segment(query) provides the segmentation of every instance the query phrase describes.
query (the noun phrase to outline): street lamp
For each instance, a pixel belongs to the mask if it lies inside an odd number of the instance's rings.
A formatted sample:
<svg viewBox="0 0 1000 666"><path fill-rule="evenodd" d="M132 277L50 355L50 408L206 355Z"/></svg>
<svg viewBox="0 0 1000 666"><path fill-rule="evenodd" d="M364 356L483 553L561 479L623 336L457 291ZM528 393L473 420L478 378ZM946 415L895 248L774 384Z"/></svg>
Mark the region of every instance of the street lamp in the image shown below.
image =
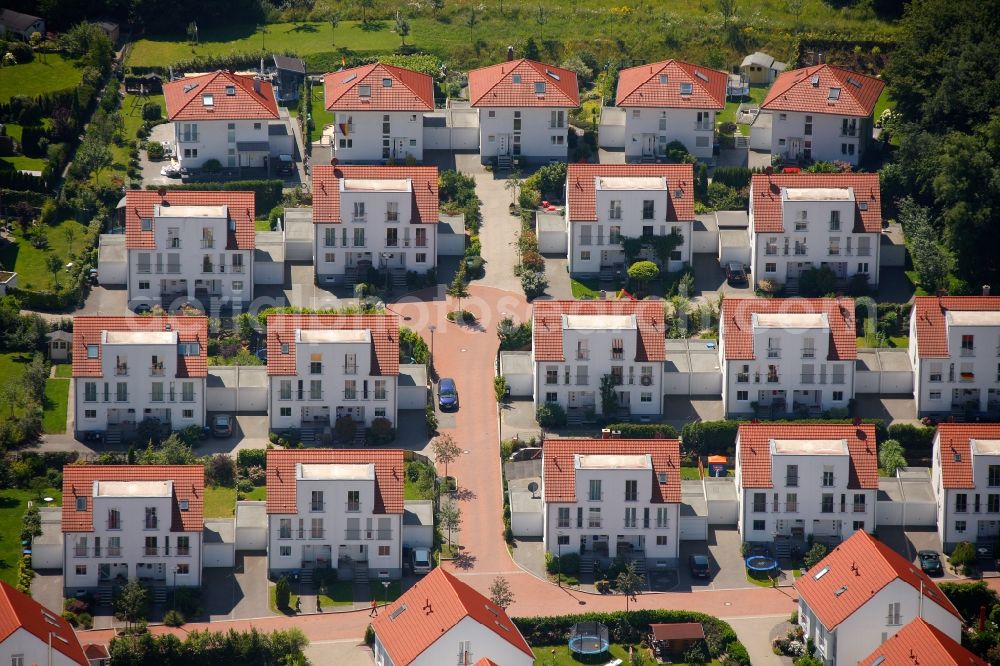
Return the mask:
<svg viewBox="0 0 1000 666"><path fill-rule="evenodd" d="M558 585L561 589L562 586L561 565L561 538L563 534L561 531L557 531L557 561L558 581Z"/></svg>
<svg viewBox="0 0 1000 666"><path fill-rule="evenodd" d="M174 610L176 610L176 591L177 587L176 582L176 578L178 571L179 566L176 563L173 568L173 582L172 601L173 599L172 608Z"/></svg>
<svg viewBox="0 0 1000 666"><path fill-rule="evenodd" d="M390 586L390 581L381 581L384 588L384 601L383 608L387 607L387 598L388 590Z"/></svg>
<svg viewBox="0 0 1000 666"><path fill-rule="evenodd" d="M434 334L436 330L436 325L432 324L428 327L431 335L430 361L430 366L433 370L434 364Z"/></svg>

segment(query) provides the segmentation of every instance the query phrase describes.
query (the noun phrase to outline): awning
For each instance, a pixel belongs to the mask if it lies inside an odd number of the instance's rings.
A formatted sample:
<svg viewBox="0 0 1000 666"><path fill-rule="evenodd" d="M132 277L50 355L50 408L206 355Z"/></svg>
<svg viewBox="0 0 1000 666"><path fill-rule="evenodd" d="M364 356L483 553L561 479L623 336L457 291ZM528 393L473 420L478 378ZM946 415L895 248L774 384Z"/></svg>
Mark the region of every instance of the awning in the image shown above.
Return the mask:
<svg viewBox="0 0 1000 666"><path fill-rule="evenodd" d="M245 141L236 143L238 152L269 152L269 143L265 141Z"/></svg>
<svg viewBox="0 0 1000 666"><path fill-rule="evenodd" d="M720 455L713 455L708 457L708 462L711 464L727 464L727 457Z"/></svg>

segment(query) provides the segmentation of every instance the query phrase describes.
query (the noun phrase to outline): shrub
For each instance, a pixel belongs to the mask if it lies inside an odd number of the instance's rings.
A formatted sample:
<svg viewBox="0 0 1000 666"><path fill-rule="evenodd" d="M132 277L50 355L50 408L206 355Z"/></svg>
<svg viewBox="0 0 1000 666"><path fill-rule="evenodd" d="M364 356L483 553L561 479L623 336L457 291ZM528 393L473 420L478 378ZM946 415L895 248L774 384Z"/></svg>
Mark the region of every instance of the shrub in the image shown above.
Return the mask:
<svg viewBox="0 0 1000 666"><path fill-rule="evenodd" d="M809 269L801 273L799 277L799 286L800 294L804 297L822 297L835 292L837 285L837 278L833 271L827 267Z"/></svg>
<svg viewBox="0 0 1000 666"><path fill-rule="evenodd" d="M726 648L726 652L721 661L723 666L751 666L751 661L746 647L740 641L734 641Z"/></svg>
<svg viewBox="0 0 1000 666"><path fill-rule="evenodd" d="M357 427L355 421L349 416L341 416L336 419L334 430L338 439L342 441L349 441L353 439Z"/></svg>
<svg viewBox="0 0 1000 666"><path fill-rule="evenodd" d="M544 273L531 271L523 271L520 277L521 285L527 299L531 300L543 294L548 286L547 278L545 277Z"/></svg>
<svg viewBox="0 0 1000 666"><path fill-rule="evenodd" d="M394 439L395 435L394 429L391 422L386 418L382 417L378 417L372 420L372 425L370 429L371 435L375 444L381 444L390 442Z"/></svg>
<svg viewBox="0 0 1000 666"><path fill-rule="evenodd" d="M900 443L896 440L892 439L888 439L881 443L878 448L878 455L879 465L885 473L894 476L899 468L905 467L907 463Z"/></svg>
<svg viewBox="0 0 1000 666"><path fill-rule="evenodd" d="M723 453L730 455L735 451L735 442L740 422L729 420L720 420L688 423L682 428L681 435L685 451L693 452L699 455L705 455Z"/></svg>
<svg viewBox="0 0 1000 666"><path fill-rule="evenodd" d="M732 166L727 167L716 167L711 181L721 183L736 190L740 190L749 186L751 178L751 171L748 167Z"/></svg>
<svg viewBox="0 0 1000 666"><path fill-rule="evenodd" d="M185 624L185 617L178 611L171 609L165 613L163 621L166 626L173 627L179 627Z"/></svg>
<svg viewBox="0 0 1000 666"><path fill-rule="evenodd" d="M375 638L375 633L372 625L370 623L365 630L364 639L365 644L369 646L373 646Z"/></svg>
<svg viewBox="0 0 1000 666"><path fill-rule="evenodd" d="M232 458L227 454L219 453L208 458L205 462L205 479L206 483L220 486L230 487L235 483L236 471L235 464Z"/></svg>
<svg viewBox="0 0 1000 666"><path fill-rule="evenodd" d="M434 407L432 404L428 404L425 410L425 422L426 434L429 436L433 436L437 431L438 425L438 421Z"/></svg>
<svg viewBox="0 0 1000 666"><path fill-rule="evenodd" d="M239 468L244 469L251 467L257 467L266 468L266 449L240 449L237 453L237 464Z"/></svg>
<svg viewBox="0 0 1000 666"><path fill-rule="evenodd" d="M194 618L199 616L203 613L201 593L200 589L191 587L179 587L174 590L173 595L173 605L180 614L185 618Z"/></svg>
<svg viewBox="0 0 1000 666"><path fill-rule="evenodd" d="M539 406L536 412L536 418L540 426L546 428L556 428L565 426L566 422L566 414L562 406L556 403L547 403Z"/></svg>
<svg viewBox="0 0 1000 666"><path fill-rule="evenodd" d="M147 152L149 159L154 161L163 159L165 152L164 148L160 142L150 142L147 146Z"/></svg>
<svg viewBox="0 0 1000 666"><path fill-rule="evenodd" d="M595 587L598 593L602 594L606 594L610 593L611 589L611 584L609 580L603 579L595 582Z"/></svg>
<svg viewBox="0 0 1000 666"><path fill-rule="evenodd" d="M560 562L562 573L569 575L578 575L580 568L580 554L573 552L565 553L558 558Z"/></svg>
<svg viewBox="0 0 1000 666"><path fill-rule="evenodd" d="M213 158L205 161L202 165L202 170L207 173L216 173L222 170L222 165L218 159Z"/></svg>
<svg viewBox="0 0 1000 666"><path fill-rule="evenodd" d="M858 297L866 295L869 293L869 278L867 274L857 273L849 278L847 289L848 294L853 297Z"/></svg>
<svg viewBox="0 0 1000 666"><path fill-rule="evenodd" d="M905 453L929 452L931 450L936 429L928 426L920 426L904 423L893 423L888 428L888 436L892 439L897 440Z"/></svg>
<svg viewBox="0 0 1000 666"><path fill-rule="evenodd" d="M158 121L162 115L162 108L157 102L148 102L143 105L142 112L142 118L146 121Z"/></svg>
<svg viewBox="0 0 1000 666"><path fill-rule="evenodd" d="M275 603L279 609L288 609L289 607L291 593L289 581L283 576L276 582L275 597Z"/></svg>
<svg viewBox="0 0 1000 666"><path fill-rule="evenodd" d="M544 259L540 253L533 251L522 253L521 261L521 265L524 269L537 272L544 270Z"/></svg>
<svg viewBox="0 0 1000 666"><path fill-rule="evenodd" d="M810 569L820 562L828 553L828 548L824 545L816 541L808 551L803 558L803 563L806 568Z"/></svg>
<svg viewBox="0 0 1000 666"><path fill-rule="evenodd" d="M956 545L949 558L949 562L957 569L967 576L970 566L976 562L976 552L975 547L971 542L963 541Z"/></svg>
<svg viewBox="0 0 1000 666"><path fill-rule="evenodd" d="M971 583L962 583L944 582L940 584L941 590L955 606L966 621L971 623L977 619L981 607L991 608L1000 602L1000 595L983 581Z"/></svg>
<svg viewBox="0 0 1000 666"><path fill-rule="evenodd" d="M657 439L664 438L671 439L679 437L677 431L672 425L663 423L614 423L603 426L613 431L619 431L623 439Z"/></svg>

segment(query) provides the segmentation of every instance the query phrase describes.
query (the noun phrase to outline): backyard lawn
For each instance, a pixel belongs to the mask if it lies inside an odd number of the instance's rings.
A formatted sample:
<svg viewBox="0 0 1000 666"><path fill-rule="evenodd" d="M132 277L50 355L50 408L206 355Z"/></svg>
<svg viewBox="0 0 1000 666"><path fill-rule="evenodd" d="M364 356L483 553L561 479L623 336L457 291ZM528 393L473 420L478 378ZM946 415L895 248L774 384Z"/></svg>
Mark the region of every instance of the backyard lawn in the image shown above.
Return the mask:
<svg viewBox="0 0 1000 666"><path fill-rule="evenodd" d="M612 644L607 652L600 655L595 655L593 659L578 658L571 653L566 645L536 647L532 649L538 666L578 666L582 663L605 664L617 658L625 664L636 663L652 666L656 664L648 651L635 646L635 650L641 654L641 659L637 662L630 662L628 646ZM716 666L720 663L714 660L707 662L707 666ZM677 662L672 662L673 666L684 666L684 664Z"/></svg>
<svg viewBox="0 0 1000 666"><path fill-rule="evenodd" d="M266 500L266 486L255 486L251 492L246 494L243 499L247 501L262 501Z"/></svg>
<svg viewBox="0 0 1000 666"><path fill-rule="evenodd" d="M33 62L3 68L3 75L0 79L0 102L6 102L14 95L36 96L43 93L75 88L81 80L81 69L76 66L75 62L57 54L38 55Z"/></svg>
<svg viewBox="0 0 1000 666"><path fill-rule="evenodd" d="M22 518L29 500L35 501L40 507L46 504L40 501L42 497L53 497L55 501L48 506L61 506L61 490L50 488L38 490L12 489L0 489L0 579L12 585L16 584L18 559L21 553L20 535L22 524Z"/></svg>
<svg viewBox="0 0 1000 666"><path fill-rule="evenodd" d="M42 427L45 433L62 433L66 431L68 402L69 398L70 379L62 378L48 378L46 384L43 411Z"/></svg>
<svg viewBox="0 0 1000 666"><path fill-rule="evenodd" d="M400 582L398 581L385 581L390 583L387 590L381 581L370 581L370 596L374 599L381 605L387 598L390 603L397 599L401 594Z"/></svg>
<svg viewBox="0 0 1000 666"><path fill-rule="evenodd" d="M204 516L207 518L226 518L233 517L235 512L236 492L235 488L219 486L206 486L205 490L204 505Z"/></svg>
<svg viewBox="0 0 1000 666"><path fill-rule="evenodd" d="M42 171L46 164L46 160L41 158L25 157L21 155L7 156L0 158L0 161L9 163L15 170L26 171Z"/></svg>
<svg viewBox="0 0 1000 666"><path fill-rule="evenodd" d="M84 248L87 227L74 220L67 220L45 228L48 238L48 248L42 249L35 248L31 243L23 239L19 228L14 232L19 241L0 248L0 265L3 269L16 271L19 275L19 287L26 289L43 290L53 289L55 278L46 265L47 255L51 252L60 258L63 264L67 264L70 246L65 229L72 228L74 232L73 249L78 251ZM64 272L60 272L60 281L64 282L69 276Z"/></svg>
<svg viewBox="0 0 1000 666"><path fill-rule="evenodd" d="M314 127L310 133L309 142L318 141L325 126L334 122L334 114L326 110L322 85L312 86L312 91L311 114Z"/></svg>
<svg viewBox="0 0 1000 666"><path fill-rule="evenodd" d="M55 377L64 378L72 378L72 363L61 363L54 365L55 369Z"/></svg>

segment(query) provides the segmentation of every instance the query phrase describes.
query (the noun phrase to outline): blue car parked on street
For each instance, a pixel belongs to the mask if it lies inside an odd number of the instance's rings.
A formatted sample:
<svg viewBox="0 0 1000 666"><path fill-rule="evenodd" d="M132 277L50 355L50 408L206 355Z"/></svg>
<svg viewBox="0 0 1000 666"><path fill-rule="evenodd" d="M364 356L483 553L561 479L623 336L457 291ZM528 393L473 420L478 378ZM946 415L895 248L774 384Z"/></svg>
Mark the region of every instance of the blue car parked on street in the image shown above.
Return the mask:
<svg viewBox="0 0 1000 666"><path fill-rule="evenodd" d="M456 385L454 380L450 378L442 378L439 383L438 388L438 403L439 407L442 411L453 410L458 410L459 406L459 398Z"/></svg>

